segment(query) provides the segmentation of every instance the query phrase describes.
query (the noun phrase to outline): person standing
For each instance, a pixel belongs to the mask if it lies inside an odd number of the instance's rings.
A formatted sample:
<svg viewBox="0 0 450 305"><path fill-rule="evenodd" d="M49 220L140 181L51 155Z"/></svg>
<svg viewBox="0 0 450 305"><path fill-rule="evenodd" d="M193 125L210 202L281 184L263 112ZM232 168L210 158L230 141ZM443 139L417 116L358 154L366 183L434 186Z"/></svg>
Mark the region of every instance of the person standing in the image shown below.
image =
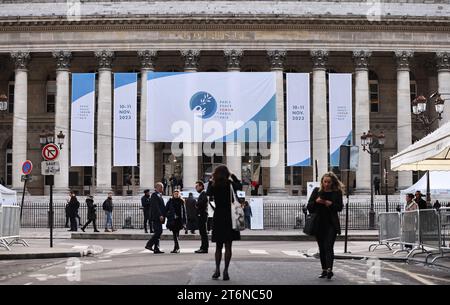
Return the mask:
<svg viewBox="0 0 450 305"><path fill-rule="evenodd" d="M6 186L6 183L3 177L1 177L0 180L0 184L4 186Z"/></svg>
<svg viewBox="0 0 450 305"><path fill-rule="evenodd" d="M105 212L106 219L105 226L105 232L112 232L116 231L113 227L112 220L113 204L112 199L112 195L111 191L108 195L107 199L103 202L103 209ZM108 224L111 229L110 231L108 228Z"/></svg>
<svg viewBox="0 0 450 305"><path fill-rule="evenodd" d="M70 222L70 230L67 231L77 231L77 223L76 218L78 214L78 211L80 204L76 197L75 193L72 191L70 194L71 198L68 205L68 214Z"/></svg>
<svg viewBox="0 0 450 305"><path fill-rule="evenodd" d="M215 201L215 208L213 220L212 241L216 243L215 259L216 269L212 276L213 280L220 277L220 265L222 257L222 249L225 244L225 266L223 272L223 280L230 280L228 270L232 254L232 241L236 240L240 240L240 232L232 229L231 208L231 199L232 193L242 189L242 185L235 175L231 174L225 165L219 165L213 173L212 180L208 183L207 196L213 196Z"/></svg>
<svg viewBox="0 0 450 305"><path fill-rule="evenodd" d="M199 230L201 237L201 244L200 249L195 251L195 253L208 253L209 244L208 239L207 227L208 213L208 198L204 189L204 183L201 181L197 181L195 187L196 191L200 194L199 195L195 205L197 213L197 222Z"/></svg>
<svg viewBox="0 0 450 305"><path fill-rule="evenodd" d="M81 227L81 229L84 233L86 228L91 222L93 223L94 231L95 232L100 232L97 230L96 221L96 209L97 205L94 204L93 196L88 196L86 199L87 209L88 207L87 221L83 227Z"/></svg>
<svg viewBox="0 0 450 305"><path fill-rule="evenodd" d="M190 192L186 201L187 222L186 232L185 232L187 235L187 230L191 230L189 231L193 234L195 234L195 230L197 229L197 215L196 206L195 208L196 201L194 198L192 193Z"/></svg>
<svg viewBox="0 0 450 305"><path fill-rule="evenodd" d="M427 202L421 197L425 196L420 192L422 191L416 191L414 200L417 204L419 209L427 209Z"/></svg>
<svg viewBox="0 0 450 305"><path fill-rule="evenodd" d="M244 209L243 207L245 219L245 226L247 229L251 229L251 222L252 212L251 207L248 201L245 201L244 204Z"/></svg>
<svg viewBox="0 0 450 305"><path fill-rule="evenodd" d="M145 248L154 252L156 254L165 253L159 249L159 244L161 235L163 230L162 225L165 221L164 213L165 211L165 206L164 201L162 196L163 186L162 182L158 182L155 186L155 190L152 194L150 200L151 209L150 212L151 221L153 221L154 228L154 232L155 232L147 243Z"/></svg>
<svg viewBox="0 0 450 305"><path fill-rule="evenodd" d="M175 190L171 199L169 199L165 208L165 216L167 219L167 223L166 227L173 233L174 248L170 253L180 253L179 241L178 243L179 231L186 226L186 211L184 201L180 196L180 192L177 190Z"/></svg>
<svg viewBox="0 0 450 305"><path fill-rule="evenodd" d="M164 176L162 180L163 186L163 195L167 195L166 191L167 191L168 182L165 176Z"/></svg>
<svg viewBox="0 0 450 305"><path fill-rule="evenodd" d="M316 238L319 248L320 259L322 268L322 272L319 278L324 278L331 279L333 275L334 245L337 234L341 235L341 230L338 216L338 212L342 211L343 207L343 191L342 193L343 185L334 173L328 172L322 176L320 186L315 188L312 193L308 202L307 208L310 213L316 213L317 226L314 234Z"/></svg>
<svg viewBox="0 0 450 305"><path fill-rule="evenodd" d="M380 185L381 181L377 175L374 179L373 184L374 182L375 195L379 195L381 194L380 191Z"/></svg>
<svg viewBox="0 0 450 305"><path fill-rule="evenodd" d="M65 211L65 218L66 216L65 224L65 228L70 228L69 223L70 218L69 213L69 204L72 197L72 192L69 192L68 196L66 200Z"/></svg>
<svg viewBox="0 0 450 305"><path fill-rule="evenodd" d="M148 233L147 227L147 223L149 223L150 229L152 225L150 221L150 207L151 209L150 202L150 191L151 190L147 189L145 190L144 191L144 196L142 196L141 200L141 204L143 209L144 219L144 227L145 233Z"/></svg>

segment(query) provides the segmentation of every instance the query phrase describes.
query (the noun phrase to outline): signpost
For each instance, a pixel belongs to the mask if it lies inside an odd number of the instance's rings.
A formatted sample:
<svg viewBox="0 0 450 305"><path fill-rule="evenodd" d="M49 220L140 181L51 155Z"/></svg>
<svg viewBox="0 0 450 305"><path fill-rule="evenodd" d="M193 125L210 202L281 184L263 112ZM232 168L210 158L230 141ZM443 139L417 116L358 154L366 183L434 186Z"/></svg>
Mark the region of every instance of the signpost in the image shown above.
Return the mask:
<svg viewBox="0 0 450 305"><path fill-rule="evenodd" d="M30 160L26 160L22 165L22 172L23 174L21 178L21 181L24 181L24 185L22 195L21 205L20 214L20 221L22 218L22 213L24 201L24 196L25 194L27 181L31 181L31 174L33 167L32 163Z"/></svg>

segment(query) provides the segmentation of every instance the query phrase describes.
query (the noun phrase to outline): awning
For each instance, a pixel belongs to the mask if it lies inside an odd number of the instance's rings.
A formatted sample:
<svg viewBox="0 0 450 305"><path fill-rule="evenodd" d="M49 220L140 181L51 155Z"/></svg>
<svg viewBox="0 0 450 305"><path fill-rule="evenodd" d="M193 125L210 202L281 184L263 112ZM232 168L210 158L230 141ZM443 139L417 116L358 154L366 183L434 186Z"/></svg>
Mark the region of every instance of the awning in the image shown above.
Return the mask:
<svg viewBox="0 0 450 305"><path fill-rule="evenodd" d="M395 171L424 171L428 170L433 171L450 171L450 122L448 122L432 133L411 145L402 151L391 157L391 169Z"/></svg>

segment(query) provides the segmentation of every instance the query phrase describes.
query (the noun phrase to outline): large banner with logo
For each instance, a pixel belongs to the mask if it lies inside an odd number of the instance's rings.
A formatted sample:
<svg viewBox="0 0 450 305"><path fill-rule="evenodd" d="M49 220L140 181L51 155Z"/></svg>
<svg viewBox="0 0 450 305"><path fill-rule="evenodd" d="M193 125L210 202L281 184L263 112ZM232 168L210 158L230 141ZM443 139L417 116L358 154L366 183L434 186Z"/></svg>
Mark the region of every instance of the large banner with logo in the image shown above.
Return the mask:
<svg viewBox="0 0 450 305"><path fill-rule="evenodd" d="M352 145L352 74L345 73L329 73L329 119L330 155L330 166L339 166L340 154L340 145L347 145L349 141Z"/></svg>
<svg viewBox="0 0 450 305"><path fill-rule="evenodd" d="M286 77L287 83L287 105L286 109L287 131L287 166L311 166L311 153L310 130L310 80L309 73L287 73Z"/></svg>
<svg viewBox="0 0 450 305"><path fill-rule="evenodd" d="M71 111L71 150L71 166L94 166L94 124L95 102L95 73L72 73L72 88Z"/></svg>
<svg viewBox="0 0 450 305"><path fill-rule="evenodd" d="M114 133L113 162L114 166L137 166L137 121L136 117L137 107L137 73L114 73Z"/></svg>
<svg viewBox="0 0 450 305"><path fill-rule="evenodd" d="M147 88L148 109L147 118L147 141L156 142L212 142L216 141L261 142L275 141L276 113L276 90L275 73L243 73L239 72L189 73L157 73L148 73Z"/></svg>

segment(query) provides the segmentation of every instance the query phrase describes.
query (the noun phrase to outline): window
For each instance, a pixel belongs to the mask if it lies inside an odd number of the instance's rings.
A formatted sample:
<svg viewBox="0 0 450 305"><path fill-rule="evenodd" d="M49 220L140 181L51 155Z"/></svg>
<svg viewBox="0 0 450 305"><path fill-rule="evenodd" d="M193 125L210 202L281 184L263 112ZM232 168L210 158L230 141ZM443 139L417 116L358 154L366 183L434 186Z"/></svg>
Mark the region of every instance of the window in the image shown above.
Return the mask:
<svg viewBox="0 0 450 305"><path fill-rule="evenodd" d="M375 72L371 71L369 71L369 90L370 110L372 112L379 112L379 86L378 77Z"/></svg>
<svg viewBox="0 0 450 305"><path fill-rule="evenodd" d="M69 186L79 186L79 172L69 172Z"/></svg>
<svg viewBox="0 0 450 305"><path fill-rule="evenodd" d="M8 109L9 113L13 113L14 111L14 93L15 87L14 82L9 82L8 87L8 104Z"/></svg>
<svg viewBox="0 0 450 305"><path fill-rule="evenodd" d="M49 113L54 113L55 111L56 91L56 81L47 81L47 85L46 104L46 112Z"/></svg>
<svg viewBox="0 0 450 305"><path fill-rule="evenodd" d="M86 186L91 186L92 184L92 167L84 167L84 177L83 181L84 181L83 185Z"/></svg>
<svg viewBox="0 0 450 305"><path fill-rule="evenodd" d="M7 146L6 153L6 175L6 179L5 181L7 186L11 186L12 184L12 142L9 142Z"/></svg>

